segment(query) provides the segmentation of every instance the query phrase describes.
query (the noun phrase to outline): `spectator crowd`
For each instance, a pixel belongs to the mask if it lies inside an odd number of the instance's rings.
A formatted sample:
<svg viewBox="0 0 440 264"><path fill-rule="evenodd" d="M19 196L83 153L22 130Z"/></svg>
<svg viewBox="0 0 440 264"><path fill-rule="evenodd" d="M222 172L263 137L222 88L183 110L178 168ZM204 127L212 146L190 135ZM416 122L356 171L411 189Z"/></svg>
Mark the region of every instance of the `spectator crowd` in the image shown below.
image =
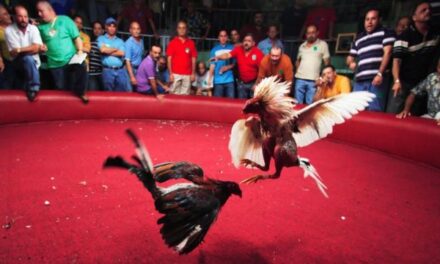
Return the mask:
<svg viewBox="0 0 440 264"><path fill-rule="evenodd" d="M305 38L293 58L284 52L283 42L279 37L280 30L278 25L270 24L266 27L264 14L260 12L255 13L251 24L244 25L241 29L221 29L217 31L218 43L211 49L208 61L198 61L198 48L192 37L207 37L213 25L196 10L192 2L188 3L187 20L177 21L176 32L164 51L158 41L147 47L140 35L151 29L156 40L160 39L151 14L141 1L135 0L117 18L108 17L103 25L100 21L93 22L90 37L84 30L82 17L77 15L70 17L57 13L50 1L39 1L35 4L39 19L30 19L26 6L17 5L12 8L13 20L6 6L0 6L0 89L19 88L25 91L29 101L34 101L47 78L51 79L54 88L73 92L82 102L88 103L87 91L107 91L134 92L155 96L161 101L165 93L184 95L198 95L246 99L252 97L254 88L263 78L276 75L280 80L292 83L290 95L302 104L310 104L317 100L353 91L369 91L377 96L369 105L369 110L395 113L400 118L404 118L412 113L436 119L440 125L440 36L438 28L431 24L431 7L429 2L419 2L409 16L399 18L394 31L381 25L381 11L374 8L367 10L364 18L363 29L354 40L346 60L347 67L354 72L353 88L348 78L337 73L331 62L329 46L325 39L332 36L335 13L321 5L325 1L318 1L318 7L308 13L303 27L291 27L295 32L299 31ZM117 36L118 25L123 20L128 20L129 39L124 40Z"/></svg>

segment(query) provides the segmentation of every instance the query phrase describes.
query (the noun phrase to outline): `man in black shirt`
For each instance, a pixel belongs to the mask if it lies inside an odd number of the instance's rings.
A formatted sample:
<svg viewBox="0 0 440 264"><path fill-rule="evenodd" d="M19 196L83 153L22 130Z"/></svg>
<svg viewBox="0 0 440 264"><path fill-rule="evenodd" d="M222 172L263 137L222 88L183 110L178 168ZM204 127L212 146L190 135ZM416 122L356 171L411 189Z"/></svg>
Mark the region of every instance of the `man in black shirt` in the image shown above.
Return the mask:
<svg viewBox="0 0 440 264"><path fill-rule="evenodd" d="M440 36L438 31L430 27L429 23L431 16L431 10L428 2L422 2L416 7L412 17L412 22L408 29L403 32L398 38L393 47L393 70L394 84L391 91L387 109L387 112L398 113L402 110L407 96L412 88L434 70L437 53L440 47ZM413 109L416 114L423 114L423 108L415 106ZM419 105L426 105L426 103L422 103Z"/></svg>

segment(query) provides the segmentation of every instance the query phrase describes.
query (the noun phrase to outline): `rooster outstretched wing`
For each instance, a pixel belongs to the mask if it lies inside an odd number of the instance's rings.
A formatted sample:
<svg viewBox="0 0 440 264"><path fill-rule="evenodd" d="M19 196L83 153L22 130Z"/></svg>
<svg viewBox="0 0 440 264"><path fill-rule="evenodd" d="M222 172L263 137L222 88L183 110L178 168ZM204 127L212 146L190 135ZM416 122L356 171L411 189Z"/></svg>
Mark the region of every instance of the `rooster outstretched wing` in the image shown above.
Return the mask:
<svg viewBox="0 0 440 264"><path fill-rule="evenodd" d="M241 160L246 159L253 161L258 164L263 165L264 163L263 151L262 149L264 138L265 137L261 129L261 122L256 118L252 117L247 119L240 119L235 122L231 130L231 132L229 144L229 148L234 166L238 168L240 166Z"/></svg>
<svg viewBox="0 0 440 264"><path fill-rule="evenodd" d="M298 132L294 132L293 135L298 147L302 147L306 146L332 133L334 125L343 123L344 122L360 111L364 110L373 99L375 95L371 93L362 91L363 92L353 92L351 93L338 95L330 98L320 100L296 112L296 118L292 121Z"/></svg>

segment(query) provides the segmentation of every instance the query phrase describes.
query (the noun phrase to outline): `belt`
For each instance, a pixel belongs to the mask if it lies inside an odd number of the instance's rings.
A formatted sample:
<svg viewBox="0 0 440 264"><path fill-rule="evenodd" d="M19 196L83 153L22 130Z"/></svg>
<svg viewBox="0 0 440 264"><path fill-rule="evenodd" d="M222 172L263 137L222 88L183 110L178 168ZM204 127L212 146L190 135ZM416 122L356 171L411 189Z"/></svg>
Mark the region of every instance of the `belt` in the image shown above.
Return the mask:
<svg viewBox="0 0 440 264"><path fill-rule="evenodd" d="M239 83L246 84L250 84L255 83L256 80L251 81L247 82L246 82L239 80Z"/></svg>
<svg viewBox="0 0 440 264"><path fill-rule="evenodd" d="M103 68L115 70L118 70L124 68L124 66L123 65L118 67L112 66L104 66L103 64Z"/></svg>

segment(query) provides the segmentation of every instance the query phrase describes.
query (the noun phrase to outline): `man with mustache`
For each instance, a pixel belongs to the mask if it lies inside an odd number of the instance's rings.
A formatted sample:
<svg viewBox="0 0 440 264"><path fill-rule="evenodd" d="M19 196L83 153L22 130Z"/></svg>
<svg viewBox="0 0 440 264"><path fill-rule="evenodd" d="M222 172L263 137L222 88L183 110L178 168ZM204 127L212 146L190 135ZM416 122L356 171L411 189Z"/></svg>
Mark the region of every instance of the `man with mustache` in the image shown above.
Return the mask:
<svg viewBox="0 0 440 264"><path fill-rule="evenodd" d="M28 12L24 6L19 5L14 8L15 12L15 23L14 23L6 28L5 34L9 51L13 59L14 69L18 76L22 76L23 83L22 84L26 91L26 94L29 101L34 101L40 89L40 78L38 69L40 65L39 51L42 44L42 40L39 31L37 27L29 23Z"/></svg>

